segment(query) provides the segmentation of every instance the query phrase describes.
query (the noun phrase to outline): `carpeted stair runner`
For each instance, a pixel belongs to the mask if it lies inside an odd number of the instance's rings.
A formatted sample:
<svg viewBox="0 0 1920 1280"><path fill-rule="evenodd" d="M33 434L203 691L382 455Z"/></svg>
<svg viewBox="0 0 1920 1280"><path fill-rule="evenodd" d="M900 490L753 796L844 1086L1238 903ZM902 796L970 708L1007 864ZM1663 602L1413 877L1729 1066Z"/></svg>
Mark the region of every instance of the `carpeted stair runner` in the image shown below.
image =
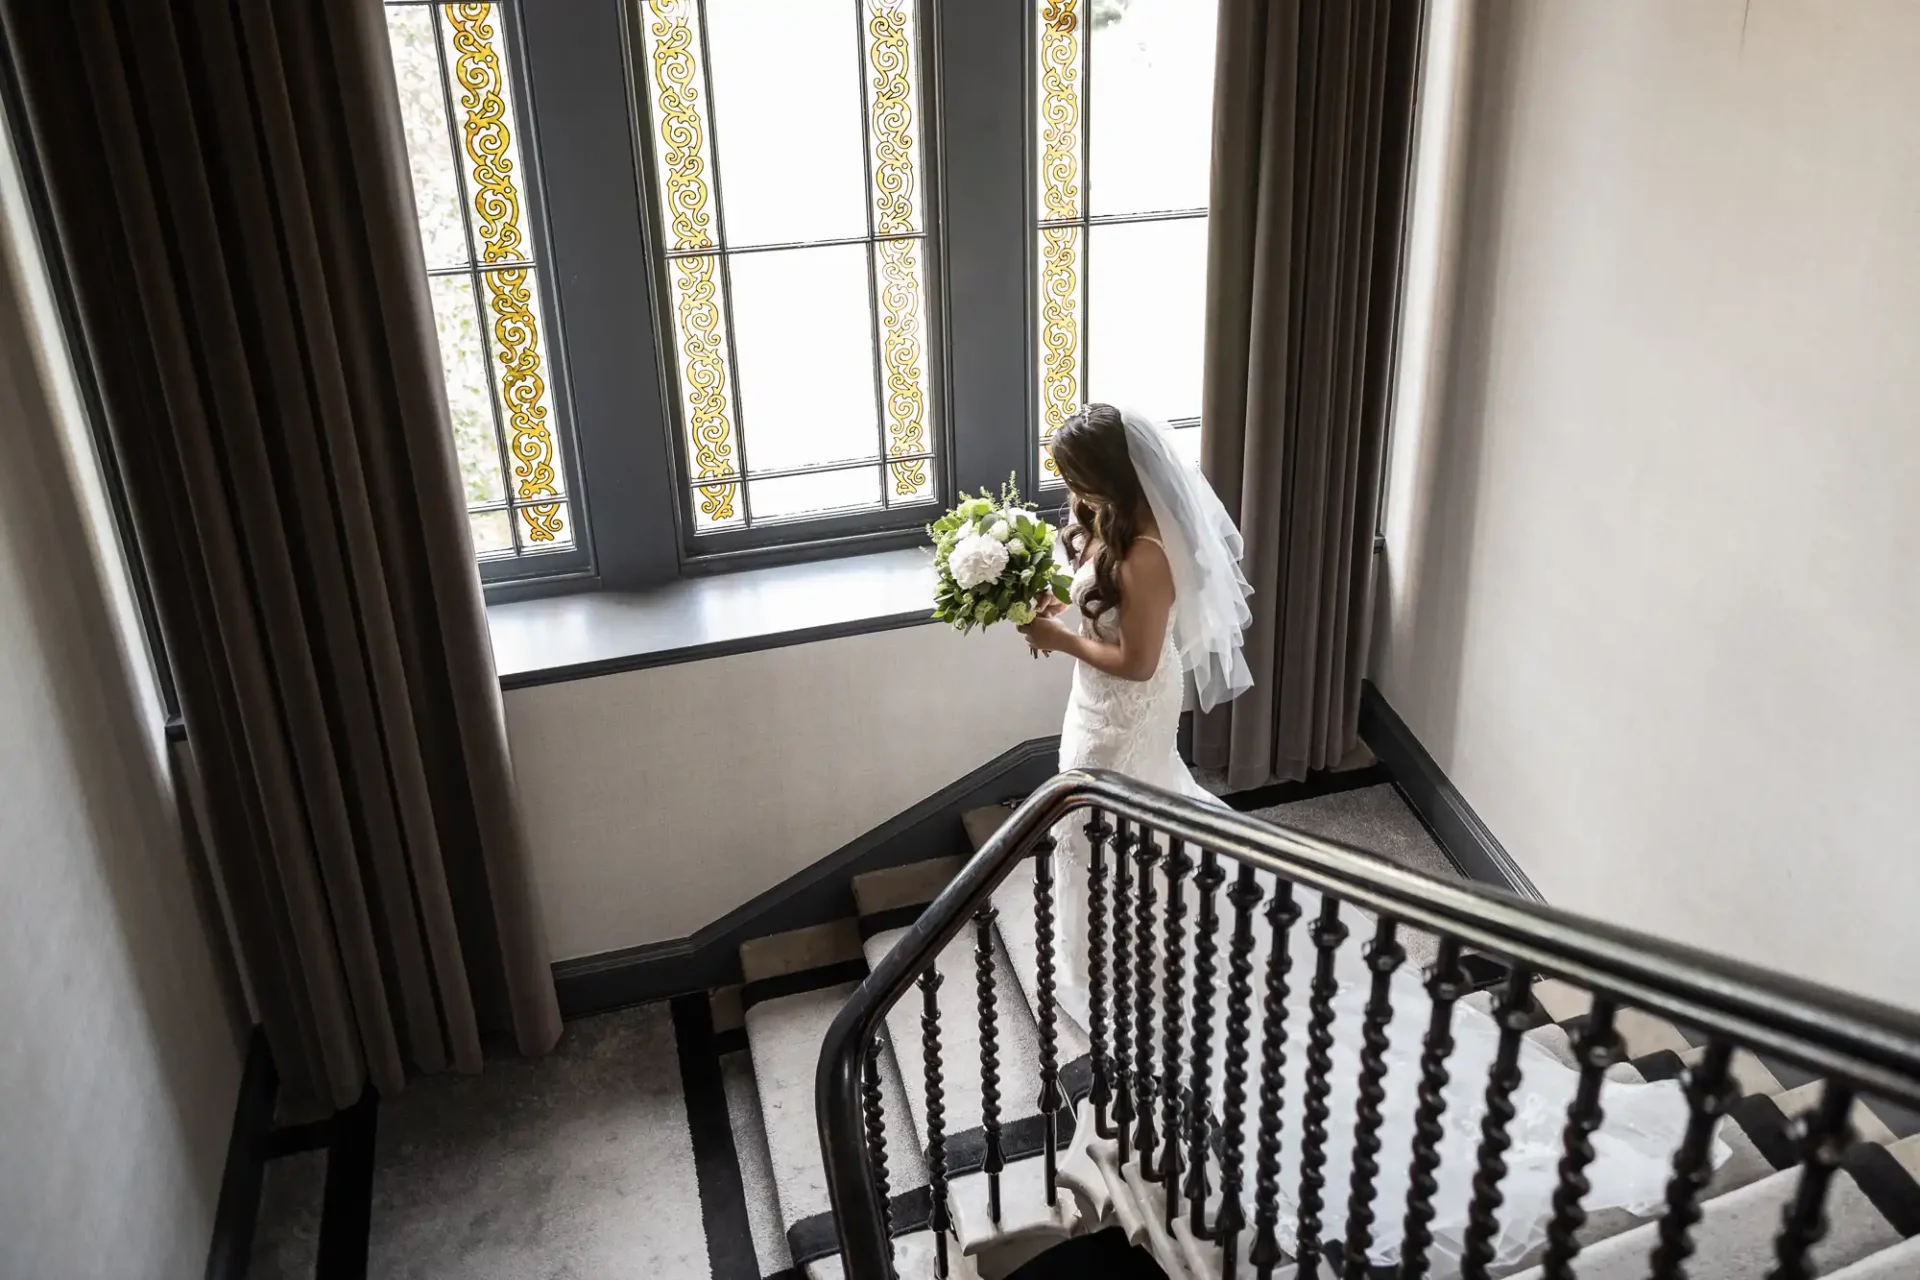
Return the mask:
<svg viewBox="0 0 1920 1280"><path fill-rule="evenodd" d="M1061 1019L1059 1057L1082 1129L1080 1142L1066 1146L1074 1122L1062 1123L1062 1203L1050 1212L1042 1201L1037 1085L1038 1034L1032 1013L1037 956L1030 862L996 890L990 967L998 1010L1001 1115L1006 1158L1000 1220L988 1219L982 1159L980 1030L974 931L968 928L941 955L940 1019L953 1237L948 1244L951 1275L1005 1277L1042 1250L1020 1275L1050 1274L1049 1259L1067 1260L1061 1240L1115 1227L1170 1277L1223 1280L1219 1246L1194 1240L1183 1219L1167 1231L1161 1187L1117 1162L1114 1145L1086 1134L1087 1041L1069 1019ZM814 1280L842 1276L821 1167L813 1093L820 1043L864 964L848 953L851 921L800 941L813 970L752 980L767 954L751 957L745 1020L769 1175L748 1175L754 1158L742 1155L743 1180L769 1176L789 1255ZM1821 1085L1798 1076L1785 1088L1781 1072L1742 1052L1731 1070L1742 1095L1717 1132L1731 1153L1705 1189L1692 1280L1732 1280L1769 1271L1773 1238L1798 1177L1793 1121L1817 1102ZM1833 1184L1827 1236L1814 1253L1815 1273L1853 1280L1920 1279L1920 1139L1886 1123L1864 1104L1853 1115L1857 1138ZM935 1274L925 1161L926 1103L920 997L915 993L890 1011L882 1063L887 1100L889 1184L894 1197L896 1270L910 1280ZM963 863L951 857L862 876L854 882L860 952L876 964ZM1658 1223L1611 1209L1593 1214L1583 1229L1578 1274L1591 1280L1644 1276ZM1616 1022L1627 1052L1608 1078L1624 1083L1677 1078L1702 1055L1681 1030L1659 1017L1624 1010ZM1525 1035L1541 1056L1571 1066L1592 1001L1573 987L1546 979L1533 985L1533 1026ZM965 826L976 848L1006 819L1007 809L967 814ZM1216 1007L1214 1106L1221 1095L1225 984ZM1532 1280L1543 1247L1492 1275ZM1352 1115L1352 1081L1335 1077L1334 1120ZM1256 934L1254 973L1263 974L1270 936L1263 918ZM1499 981L1499 966L1480 959L1475 976L1484 986ZM1256 999L1250 1032L1257 1046L1264 1012ZM1464 1001L1489 1011L1494 997L1480 990ZM1395 1229L1402 1206L1382 1211L1382 1229ZM1295 989L1308 974L1296 948ZM1243 1237L1240 1275L1253 1276ZM1189 898L1189 964L1196 921ZM1344 1041L1356 1032L1344 1019L1335 1028ZM1274 1274L1288 1280L1296 1273L1289 1262ZM1217 1132L1211 1182L1218 1186ZM736 1131L750 1129L735 1106ZM1222 935L1232 918L1222 902Z"/></svg>

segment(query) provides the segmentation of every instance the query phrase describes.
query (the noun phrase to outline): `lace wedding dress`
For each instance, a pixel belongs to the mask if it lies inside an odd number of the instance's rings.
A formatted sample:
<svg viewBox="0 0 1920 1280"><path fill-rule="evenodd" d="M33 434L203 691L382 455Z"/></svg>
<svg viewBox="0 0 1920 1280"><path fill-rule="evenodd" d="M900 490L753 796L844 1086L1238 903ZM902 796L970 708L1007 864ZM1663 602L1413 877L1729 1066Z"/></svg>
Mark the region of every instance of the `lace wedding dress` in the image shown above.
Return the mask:
<svg viewBox="0 0 1920 1280"><path fill-rule="evenodd" d="M1176 733L1183 704L1184 673L1170 621L1157 670L1147 681L1123 680L1078 663L1062 730L1060 768L1107 768L1210 804L1220 804L1196 782L1177 754ZM1496 1248L1496 1263L1509 1266L1538 1251L1544 1240L1562 1149L1565 1115L1577 1082L1577 1072L1531 1040L1523 1041ZM1602 1097L1607 1124L1594 1138L1597 1157L1587 1171L1589 1212L1611 1207L1650 1216L1662 1206L1672 1151L1683 1135L1688 1111L1677 1081L1651 1085L1608 1082ZM1456 1010L1432 1234L1433 1275L1453 1275L1465 1241L1487 1081L1500 1035L1489 1014L1464 1004ZM1407 963L1394 977L1374 1209L1377 1221L1371 1259L1380 1265L1398 1262L1429 1000L1416 966ZM1364 954L1375 919L1355 907L1341 913L1350 939L1339 951L1321 1218L1324 1241L1345 1236L1360 1069L1361 1026L1371 978ZM1133 1224L1172 1275L1217 1275L1218 1263L1181 1228L1170 1236L1162 1225L1157 1188L1116 1168L1112 1145L1092 1138L1090 1124L1081 1123L1061 1176L1094 1215ZM1280 1243L1295 1252L1301 1172L1300 1138L1306 1107L1304 1053L1314 949L1308 932L1321 904L1315 891L1296 887L1292 896L1302 912L1290 938L1294 963L1285 1015L1289 1046L1279 1094L1283 1141L1279 1169ZM1090 1029L1089 934L1089 850L1082 813L1055 830L1058 927L1056 961L1058 1007L1080 1040ZM1261 1090L1264 978L1272 934L1263 916L1256 927L1243 1195L1251 1218ZM1225 973L1216 995L1210 1097L1216 1117L1224 1093ZM1081 627L1111 642L1119 633L1118 607ZM1194 888L1188 882L1188 964L1182 1003L1190 1009ZM1232 914L1222 895L1219 952L1223 972ZM1075 574L1072 597L1079 605L1092 582L1087 564ZM1156 1029L1164 987L1157 956L1153 983ZM1280 886L1263 872L1258 878L1267 902ZM1190 1073L1191 1036L1183 1043L1183 1076ZM1167 902L1166 882L1158 873L1157 902ZM1152 1062L1162 1056L1157 1028Z"/></svg>

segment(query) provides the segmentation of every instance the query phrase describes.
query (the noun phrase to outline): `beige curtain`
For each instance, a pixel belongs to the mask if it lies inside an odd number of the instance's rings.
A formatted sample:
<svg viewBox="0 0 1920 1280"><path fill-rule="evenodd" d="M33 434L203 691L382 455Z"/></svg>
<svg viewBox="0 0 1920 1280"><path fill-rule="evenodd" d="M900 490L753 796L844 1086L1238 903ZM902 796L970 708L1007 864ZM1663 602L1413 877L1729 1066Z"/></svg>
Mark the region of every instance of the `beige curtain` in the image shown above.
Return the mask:
<svg viewBox="0 0 1920 1280"><path fill-rule="evenodd" d="M1339 765L1356 753L1359 694L1367 659L1375 526L1384 440L1413 95L1424 6L1419 0L1222 0L1216 76L1202 456L1204 470L1246 536L1245 571L1255 591L1246 651L1255 687L1234 704L1202 718L1196 731L1196 758L1241 790Z"/></svg>
<svg viewBox="0 0 1920 1280"><path fill-rule="evenodd" d="M500 703L457 477L380 4L370 1L0 0L10 52L153 589L206 799L209 830L285 1095L321 1109L353 1103L369 1081L387 1093L411 1071L477 1070L489 1035L530 1054L552 1047L559 1017L517 816Z"/></svg>

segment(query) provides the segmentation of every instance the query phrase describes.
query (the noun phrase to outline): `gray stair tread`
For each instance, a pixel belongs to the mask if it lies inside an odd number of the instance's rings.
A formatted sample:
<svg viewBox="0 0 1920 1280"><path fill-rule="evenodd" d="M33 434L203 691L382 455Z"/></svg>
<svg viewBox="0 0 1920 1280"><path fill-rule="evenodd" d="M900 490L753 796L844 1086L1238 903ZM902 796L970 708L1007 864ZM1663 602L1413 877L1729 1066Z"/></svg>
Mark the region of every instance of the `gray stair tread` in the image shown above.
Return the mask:
<svg viewBox="0 0 1920 1280"><path fill-rule="evenodd" d="M982 1067L974 936L971 926L948 945L938 958L941 1053L946 1135L982 1127ZM997 935L993 955L1002 1125L1039 1114L1039 1033ZM917 988L888 1012L888 1029L917 1134L924 1150L926 1134L924 1043L922 1037L922 999ZM873 936L865 944L869 966L876 965L908 930L899 928Z"/></svg>
<svg viewBox="0 0 1920 1280"><path fill-rule="evenodd" d="M738 1051L720 1056L720 1064L756 1258L762 1276L772 1275L791 1266L791 1257L780 1218L778 1197L750 1053Z"/></svg>
<svg viewBox="0 0 1920 1280"><path fill-rule="evenodd" d="M965 864L965 858L951 855L864 873L853 877L851 887L858 912L862 917L906 907L930 903Z"/></svg>
<svg viewBox="0 0 1920 1280"><path fill-rule="evenodd" d="M1770 1273L1774 1262L1774 1238L1800 1178L1799 1169L1788 1169L1750 1185L1708 1200L1692 1237L1696 1248L1687 1268L1690 1280L1745 1280ZM1901 1236L1882 1216L1844 1168L1835 1173L1826 1206L1829 1231L1811 1254L1812 1275L1825 1275L1901 1242ZM1585 1280L1641 1280L1657 1238L1657 1223L1649 1222L1584 1249L1578 1261L1578 1274ZM1538 1280L1542 1273L1538 1268L1522 1273L1522 1280Z"/></svg>
<svg viewBox="0 0 1920 1280"><path fill-rule="evenodd" d="M1038 956L1037 925L1034 908L1033 860L1027 858L1015 866L994 893L993 901L999 912L996 926L1006 950L1023 1002L1030 1011L1038 1005ZM1085 1033L1072 1018L1063 1015L1058 1019L1059 1061L1063 1065L1087 1054L1090 1046ZM1056 934L1058 938L1062 916L1056 912Z"/></svg>
<svg viewBox="0 0 1920 1280"><path fill-rule="evenodd" d="M898 1280L936 1280L935 1236L929 1231L919 1231L894 1238L894 1267ZM835 1255L807 1264L804 1270L810 1280L845 1280L846 1274L842 1257ZM949 1242L949 1280L978 1280L978 1274L970 1259L958 1255Z"/></svg>
<svg viewBox="0 0 1920 1280"><path fill-rule="evenodd" d="M1831 1273L1831 1280L1909 1280L1920 1275L1920 1235L1858 1261L1839 1271Z"/></svg>
<svg viewBox="0 0 1920 1280"><path fill-rule="evenodd" d="M821 1047L830 1023L857 986L847 983L766 1001L746 1011L745 1022L783 1230L801 1220L830 1210L816 1121L815 1082ZM889 1145L890 1189L895 1194L926 1183L925 1165L915 1143L895 1141ZM890 1123L905 1123L907 1108L890 1055L882 1055L882 1075L886 1091L885 1110Z"/></svg>
<svg viewBox="0 0 1920 1280"><path fill-rule="evenodd" d="M995 805L972 810L963 815L963 824L972 848L977 851L1011 816L1013 811L1003 806Z"/></svg>

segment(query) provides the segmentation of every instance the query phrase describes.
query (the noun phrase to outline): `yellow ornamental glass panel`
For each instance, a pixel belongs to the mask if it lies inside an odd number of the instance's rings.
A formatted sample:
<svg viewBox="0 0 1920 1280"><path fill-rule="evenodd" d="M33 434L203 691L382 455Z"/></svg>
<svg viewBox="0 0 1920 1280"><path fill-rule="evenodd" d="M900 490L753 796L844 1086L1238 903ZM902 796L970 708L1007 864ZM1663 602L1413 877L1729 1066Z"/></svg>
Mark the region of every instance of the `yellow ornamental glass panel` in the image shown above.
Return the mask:
<svg viewBox="0 0 1920 1280"><path fill-rule="evenodd" d="M1084 264L1084 232L1079 226L1045 227L1039 233L1040 284L1039 333L1041 454L1045 477L1055 477L1058 473L1045 442L1083 404L1082 379L1083 348L1081 330Z"/></svg>
<svg viewBox="0 0 1920 1280"><path fill-rule="evenodd" d="M927 457L926 392L928 376L920 241L904 239L878 242L874 247L880 304L881 348L888 458L899 459L890 464L891 497L913 500L932 498L932 471Z"/></svg>
<svg viewBox="0 0 1920 1280"><path fill-rule="evenodd" d="M1083 212L1081 183L1083 96L1081 18L1078 0L1044 0L1038 5L1040 65L1039 136L1041 211L1042 220L1075 219Z"/></svg>
<svg viewBox="0 0 1920 1280"><path fill-rule="evenodd" d="M1037 112L1041 222L1076 222L1083 217L1085 192L1083 181L1085 102L1083 16L1079 0L1042 0L1037 4L1039 63ZM1081 332L1084 279L1084 230L1074 225L1043 225L1039 239L1039 414L1043 479L1057 477L1057 470L1045 442L1085 400Z"/></svg>
<svg viewBox="0 0 1920 1280"><path fill-rule="evenodd" d="M926 391L928 376L922 245L918 239L881 239L874 246L873 278L875 282L887 456L889 499L928 500L934 496L928 446ZM909 0L870 0L864 5L870 176L874 233L881 237L909 235L922 229L917 80L912 55L916 36L914 10Z"/></svg>
<svg viewBox="0 0 1920 1280"><path fill-rule="evenodd" d="M506 413L515 498L528 543L565 542L562 503L539 499L559 496L557 463L534 301L529 245L517 175L521 173L510 90L505 78L501 27L495 4L453 4L442 6L472 214L470 224L481 264L515 264L510 267L485 271L489 336Z"/></svg>
<svg viewBox="0 0 1920 1280"><path fill-rule="evenodd" d="M703 45L698 6L690 0L644 0L641 21L655 140L653 148L666 245L673 254L717 248L718 235L709 176L712 165L706 86L699 55ZM729 482L700 485L694 520L701 531L742 523L737 476L722 292L724 271L716 255L672 256L668 268L678 378L690 472L697 481L727 477Z"/></svg>
<svg viewBox="0 0 1920 1280"><path fill-rule="evenodd" d="M868 0L865 25L869 100L869 143L875 235L888 236L920 231L920 160L917 81L911 57L916 35L913 6L906 0Z"/></svg>

